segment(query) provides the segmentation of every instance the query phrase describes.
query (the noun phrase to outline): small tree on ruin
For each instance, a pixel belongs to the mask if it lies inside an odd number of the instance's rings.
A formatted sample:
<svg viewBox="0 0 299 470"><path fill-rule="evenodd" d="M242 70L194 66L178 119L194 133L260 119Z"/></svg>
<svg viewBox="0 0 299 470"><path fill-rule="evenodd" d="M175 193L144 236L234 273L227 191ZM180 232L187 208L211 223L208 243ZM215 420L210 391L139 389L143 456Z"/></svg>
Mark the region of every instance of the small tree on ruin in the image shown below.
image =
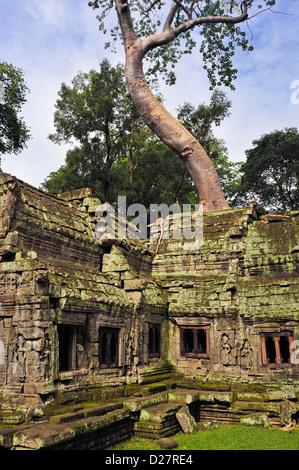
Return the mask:
<svg viewBox="0 0 299 470"><path fill-rule="evenodd" d="M119 23L110 30L114 39L120 36L124 46L126 63L125 68L127 88L127 94L133 101L139 113L148 127L171 149L183 160L193 179L206 212L229 209L229 206L225 199L217 173L209 157L201 145L189 131L170 114L156 98L148 85L143 68L145 59L149 61L148 73L163 75L168 83L174 83L175 79L173 68L183 54L191 53L197 44L193 35L197 30L201 35L200 50L212 88L221 84L233 87L233 81L236 77L237 71L233 66L232 61L236 46L240 46L244 51L252 49L244 31L240 28L240 24L244 23L251 17L262 11L271 9L276 0L103 0L89 1L91 7L99 10L98 18L101 31L105 32L111 10L115 7Z"/></svg>

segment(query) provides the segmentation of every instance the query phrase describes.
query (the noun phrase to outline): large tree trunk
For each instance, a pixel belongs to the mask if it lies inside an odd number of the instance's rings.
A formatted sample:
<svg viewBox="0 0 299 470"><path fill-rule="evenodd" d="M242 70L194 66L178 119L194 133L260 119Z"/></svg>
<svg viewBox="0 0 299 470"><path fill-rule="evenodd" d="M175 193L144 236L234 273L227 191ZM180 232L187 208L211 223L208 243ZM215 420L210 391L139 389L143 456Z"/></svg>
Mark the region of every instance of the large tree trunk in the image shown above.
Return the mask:
<svg viewBox="0 0 299 470"><path fill-rule="evenodd" d="M229 206L225 200L219 179L213 164L200 144L185 127L178 122L161 104L153 94L147 85L143 71L142 63L145 52L143 45L143 41L135 36L128 5L122 0L115 0L115 4L119 22L122 32L124 43L126 58L125 70L128 93L145 123L157 136L183 160L193 179L199 193L200 200L204 205L204 211L207 212L229 209Z"/></svg>

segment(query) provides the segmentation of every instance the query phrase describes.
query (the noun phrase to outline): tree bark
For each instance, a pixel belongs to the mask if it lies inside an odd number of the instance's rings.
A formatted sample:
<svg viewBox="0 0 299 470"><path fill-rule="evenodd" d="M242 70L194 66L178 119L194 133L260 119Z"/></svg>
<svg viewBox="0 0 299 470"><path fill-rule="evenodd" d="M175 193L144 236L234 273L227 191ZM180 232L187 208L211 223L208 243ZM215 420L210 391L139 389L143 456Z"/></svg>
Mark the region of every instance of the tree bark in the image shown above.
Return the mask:
<svg viewBox="0 0 299 470"><path fill-rule="evenodd" d="M143 40L135 35L129 7L125 0L115 0L115 5L124 43L126 59L125 70L128 93L145 123L157 136L183 160L193 179L199 193L200 202L204 204L204 212L230 209L225 199L217 173L212 162L200 144L184 126L180 123L163 107L150 90L146 82L142 64L145 53L153 46L150 42L150 37ZM159 43L163 44L163 39L159 38ZM172 34L168 30L164 35Z"/></svg>

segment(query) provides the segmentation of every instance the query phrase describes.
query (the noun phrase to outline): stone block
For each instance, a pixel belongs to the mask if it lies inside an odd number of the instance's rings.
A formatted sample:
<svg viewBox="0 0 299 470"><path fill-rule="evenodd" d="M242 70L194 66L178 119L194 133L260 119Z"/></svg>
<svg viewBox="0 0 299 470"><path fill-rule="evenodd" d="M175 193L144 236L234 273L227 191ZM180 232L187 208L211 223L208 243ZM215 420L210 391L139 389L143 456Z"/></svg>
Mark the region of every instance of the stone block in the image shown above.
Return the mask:
<svg viewBox="0 0 299 470"><path fill-rule="evenodd" d="M127 293L129 298L135 303L139 303L138 304L141 302L142 294L141 292L137 291L128 291Z"/></svg>
<svg viewBox="0 0 299 470"><path fill-rule="evenodd" d="M255 414L244 416L240 418L240 424L247 426L251 426L268 427L270 426L269 420L267 414L263 413L259 413Z"/></svg>
<svg viewBox="0 0 299 470"><path fill-rule="evenodd" d="M187 406L185 406L179 410L176 414L176 416L184 433L191 433L193 432L197 429L197 425L195 420L194 417L190 414L189 409Z"/></svg>
<svg viewBox="0 0 299 470"><path fill-rule="evenodd" d="M274 401L289 400L296 399L296 393L294 389L292 388L288 388L290 389L276 390L272 390L265 392L262 394L264 402L265 401Z"/></svg>
<svg viewBox="0 0 299 470"><path fill-rule="evenodd" d="M175 440L171 438L161 438L157 440L157 445L163 449L168 450L173 449L178 447L178 442Z"/></svg>
<svg viewBox="0 0 299 470"><path fill-rule="evenodd" d="M297 412L297 408L296 404L288 400L284 400L282 404L281 405L281 409L280 422L281 426L285 426L290 424L292 421L292 416L296 414Z"/></svg>
<svg viewBox="0 0 299 470"><path fill-rule="evenodd" d="M146 289L148 283L145 280L141 279L132 279L130 280L124 280L124 288L125 290L134 291Z"/></svg>
<svg viewBox="0 0 299 470"><path fill-rule="evenodd" d="M180 390L178 391L169 392L168 395L168 400L171 402L180 402L184 403L189 404L199 399L199 391L197 390Z"/></svg>

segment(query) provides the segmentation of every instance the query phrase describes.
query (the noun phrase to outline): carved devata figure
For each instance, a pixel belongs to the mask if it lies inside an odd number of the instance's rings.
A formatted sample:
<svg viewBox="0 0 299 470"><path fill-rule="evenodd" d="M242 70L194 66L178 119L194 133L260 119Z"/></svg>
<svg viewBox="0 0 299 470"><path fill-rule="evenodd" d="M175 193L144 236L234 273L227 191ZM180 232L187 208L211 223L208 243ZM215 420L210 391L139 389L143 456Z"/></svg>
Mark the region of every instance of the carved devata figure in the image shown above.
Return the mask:
<svg viewBox="0 0 299 470"><path fill-rule="evenodd" d="M11 371L9 375L12 382L24 382L26 377L26 344L23 336L19 334L13 344L12 352L12 356Z"/></svg>
<svg viewBox="0 0 299 470"><path fill-rule="evenodd" d="M232 361L232 347L229 342L229 338L227 334L223 333L221 338L220 349L220 359L222 364L226 366L231 365Z"/></svg>
<svg viewBox="0 0 299 470"><path fill-rule="evenodd" d="M245 339L241 348L241 367L244 369L250 369L252 366L252 349L250 344L248 340L246 339Z"/></svg>
<svg viewBox="0 0 299 470"><path fill-rule="evenodd" d="M8 383L18 382L23 383L30 377L30 381L34 380L41 381L49 379L50 373L50 349L49 340L47 336L35 342L26 341L22 334L17 334L11 342L9 349L8 372Z"/></svg>

